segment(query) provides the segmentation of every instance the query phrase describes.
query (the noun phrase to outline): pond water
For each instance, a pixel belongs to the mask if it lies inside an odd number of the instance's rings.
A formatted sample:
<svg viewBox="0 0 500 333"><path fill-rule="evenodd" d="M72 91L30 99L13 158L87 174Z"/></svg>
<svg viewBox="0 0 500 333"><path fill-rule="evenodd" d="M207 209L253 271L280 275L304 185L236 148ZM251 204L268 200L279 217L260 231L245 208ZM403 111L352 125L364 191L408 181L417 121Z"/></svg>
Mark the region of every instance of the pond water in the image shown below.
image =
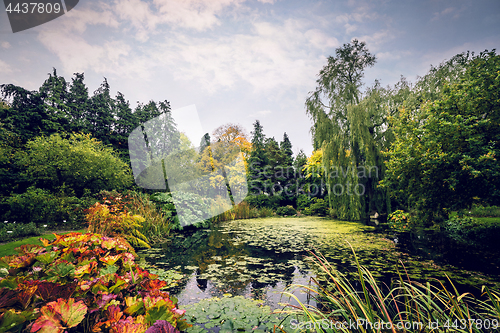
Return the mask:
<svg viewBox="0 0 500 333"><path fill-rule="evenodd" d="M332 220L318 217L284 218L271 218L240 220L223 222L209 230L198 230L175 235L169 242L139 253L150 263L165 270L175 269L183 275L180 284L171 290L182 305L195 303L202 299L229 294L262 300L273 309L280 308L279 303L290 301L281 297L280 292L294 283L307 285L312 277L316 277L316 268L305 258L310 250L322 254L338 269L346 273L355 271L354 258L350 245L354 250L361 264L367 266L377 279L388 284L400 272L406 271L412 280L426 280L437 279L446 283L446 274L463 290L471 291L484 284L499 288L498 262L483 255L484 269L468 271L462 268L477 269L477 265L469 267L460 264L460 260L448 260L449 255L441 255L446 246L427 235L410 236L386 233L383 229L361 223ZM314 305L305 293L295 293L302 302ZM459 259L458 250L451 247L452 253ZM466 257L468 261L480 262Z"/></svg>

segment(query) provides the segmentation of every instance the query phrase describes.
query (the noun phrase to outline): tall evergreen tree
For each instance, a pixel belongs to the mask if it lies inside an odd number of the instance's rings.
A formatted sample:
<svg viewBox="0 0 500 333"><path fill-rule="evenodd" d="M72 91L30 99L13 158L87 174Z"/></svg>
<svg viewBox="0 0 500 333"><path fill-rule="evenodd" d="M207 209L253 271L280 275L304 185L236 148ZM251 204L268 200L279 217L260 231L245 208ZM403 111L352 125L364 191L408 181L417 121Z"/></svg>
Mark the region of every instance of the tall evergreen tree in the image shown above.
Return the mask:
<svg viewBox="0 0 500 333"><path fill-rule="evenodd" d="M92 130L89 120L88 109L90 104L88 90L84 82L84 73L75 73L69 89L67 103L68 111L70 118L70 125L69 127L71 132L75 132L90 133Z"/></svg>
<svg viewBox="0 0 500 333"><path fill-rule="evenodd" d="M266 139L265 147L265 151L267 159L267 164L264 170L266 177L266 188L270 193L274 194L282 191L285 180L282 173L280 169L282 165L282 157L280 149L278 144L276 140L272 137Z"/></svg>
<svg viewBox="0 0 500 333"><path fill-rule="evenodd" d="M248 169L249 180L248 182L250 194L256 195L264 192L266 184L266 178L264 173L264 169L268 162L267 157L265 151L265 136L263 132L263 127L257 119L254 124L254 129L252 132L252 147L249 160L248 159L249 171Z"/></svg>
<svg viewBox="0 0 500 333"><path fill-rule="evenodd" d="M70 116L68 112L68 100L67 81L62 77L57 75L57 71L53 67L53 74L49 73L49 77L42 85L39 90L40 92L40 96L44 102L44 110L50 120L46 122L46 128L50 133L59 132L65 132L69 131Z"/></svg>
<svg viewBox="0 0 500 333"><path fill-rule="evenodd" d="M279 172L281 172L281 175L279 175L282 179L282 186L285 191L281 194L286 198L287 204L291 204L295 195L296 195L297 189L295 181L295 175L293 163L294 162L293 157L292 145L287 134L286 135L286 131L283 136L283 140L281 141L280 146L281 155L282 159Z"/></svg>
<svg viewBox="0 0 500 333"><path fill-rule="evenodd" d="M100 87L96 90L90 100L90 110L89 119L92 125L92 134L99 140L106 144L110 144L112 141L113 128L115 119L113 114L114 108L114 102L110 94L110 88L106 78L104 80Z"/></svg>
<svg viewBox="0 0 500 333"><path fill-rule="evenodd" d="M124 153L128 148L128 137L135 128L139 126L139 122L133 113L128 101L121 92L118 92L115 99L113 104L115 109L114 113L116 116L114 131L113 142L114 147L122 153Z"/></svg>
<svg viewBox="0 0 500 333"><path fill-rule="evenodd" d="M29 91L21 87L10 84L5 84L0 86L2 94L2 98L9 104L9 107L0 109L0 117L6 129L18 135L22 143L25 143L32 138L38 135L45 134L50 134L53 129L51 117L45 111L43 100L38 91Z"/></svg>

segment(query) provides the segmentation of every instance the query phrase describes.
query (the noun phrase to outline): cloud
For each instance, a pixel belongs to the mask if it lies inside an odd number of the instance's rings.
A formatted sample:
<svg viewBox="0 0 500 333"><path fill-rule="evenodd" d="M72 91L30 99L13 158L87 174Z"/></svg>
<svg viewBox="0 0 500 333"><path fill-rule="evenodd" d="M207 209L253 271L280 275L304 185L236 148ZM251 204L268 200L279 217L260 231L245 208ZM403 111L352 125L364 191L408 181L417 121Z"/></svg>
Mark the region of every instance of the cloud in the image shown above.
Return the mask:
<svg viewBox="0 0 500 333"><path fill-rule="evenodd" d="M12 73L13 71L10 65L5 62L1 60L0 61L0 72L5 73Z"/></svg>
<svg viewBox="0 0 500 333"><path fill-rule="evenodd" d="M196 85L209 94L233 88L237 84L247 85L252 91L272 95L277 98L291 89L302 94L314 85L315 75L324 63L326 54L339 44L338 40L317 27L313 20L297 19L288 19L284 21L270 22L259 20L254 16L241 23L244 33L200 34L191 30L205 29L220 24L218 16L223 14L225 8L240 6L243 0L154 0L150 3L137 0L117 0L111 3L84 6L80 10L75 9L49 29L41 29L38 38L42 44L59 58L66 73L83 72L89 70L105 74L113 73L128 77L152 78L161 69L168 68L175 80ZM97 39L92 30L102 26L102 34ZM125 38L119 34L127 33L137 39ZM177 29L184 26L192 29Z"/></svg>
<svg viewBox="0 0 500 333"><path fill-rule="evenodd" d="M220 36L216 38L196 38L185 36L177 36L167 40L155 55L155 61L171 68L176 79L187 81L197 81L208 93L214 93L222 89L227 89L240 82L248 84L257 92L266 92L270 94L276 94L292 87L307 86L314 77L311 73L316 73L324 61L321 51L338 45L338 41L315 29L309 29L304 22L296 20L288 20L281 24L275 24L268 22L254 22L251 33L226 36Z"/></svg>
<svg viewBox="0 0 500 333"><path fill-rule="evenodd" d="M268 115L272 113L272 111L268 110L262 110L248 115L248 117L259 117L264 118Z"/></svg>
<svg viewBox="0 0 500 333"><path fill-rule="evenodd" d="M454 15L452 16L454 19L459 18L461 10L456 9L458 8L452 7L448 7L446 8L440 12L434 12L431 21L436 21L441 19L446 16L451 16L450 14L454 13Z"/></svg>
<svg viewBox="0 0 500 333"><path fill-rule="evenodd" d="M11 44L10 43L5 41L6 42L3 42L1 43L1 47L7 49L11 47Z"/></svg>
<svg viewBox="0 0 500 333"><path fill-rule="evenodd" d="M378 31L377 31L372 34L355 37L353 38L357 38L359 41L363 41L366 42L368 49L372 51L377 51L381 46L389 41L395 39L396 35L395 31L390 29L386 29Z"/></svg>
<svg viewBox="0 0 500 333"><path fill-rule="evenodd" d="M194 30L202 31L220 24L219 16L225 8L232 6L238 6L245 0L153 0L153 4L156 6L162 22L171 24L182 27L196 29Z"/></svg>

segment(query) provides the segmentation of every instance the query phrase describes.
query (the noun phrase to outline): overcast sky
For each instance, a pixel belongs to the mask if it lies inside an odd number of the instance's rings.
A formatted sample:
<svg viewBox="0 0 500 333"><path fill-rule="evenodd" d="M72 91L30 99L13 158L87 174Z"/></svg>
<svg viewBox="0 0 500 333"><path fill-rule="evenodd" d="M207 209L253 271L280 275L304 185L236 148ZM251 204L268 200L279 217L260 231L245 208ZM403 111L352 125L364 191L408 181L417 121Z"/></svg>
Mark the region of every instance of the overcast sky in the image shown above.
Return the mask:
<svg viewBox="0 0 500 333"><path fill-rule="evenodd" d="M135 108L137 102L168 100L174 110L192 104L196 106L203 129L208 132L225 123L240 123L249 133L256 118L262 122L265 134L281 141L285 131L289 134L295 154L301 148L309 155L312 150L310 130L311 122L305 113L304 103L309 91L315 88L316 75L326 63L326 57L334 54L335 48L355 38L366 42L368 48L377 58L376 65L366 71L365 83L370 86L378 78L384 86L396 83L402 74L411 81L427 72L431 64L436 65L458 53L469 50L477 53L486 49L500 48L500 0L455 1L437 0L430 1L380 0L319 1L253 0L113 0L80 0L79 4L64 16L34 28L13 34L5 11L0 12L0 84L11 83L33 90L39 88L53 67L69 82L74 72L84 72L86 83L91 93L98 88L104 77L108 79L113 95L120 90Z"/></svg>

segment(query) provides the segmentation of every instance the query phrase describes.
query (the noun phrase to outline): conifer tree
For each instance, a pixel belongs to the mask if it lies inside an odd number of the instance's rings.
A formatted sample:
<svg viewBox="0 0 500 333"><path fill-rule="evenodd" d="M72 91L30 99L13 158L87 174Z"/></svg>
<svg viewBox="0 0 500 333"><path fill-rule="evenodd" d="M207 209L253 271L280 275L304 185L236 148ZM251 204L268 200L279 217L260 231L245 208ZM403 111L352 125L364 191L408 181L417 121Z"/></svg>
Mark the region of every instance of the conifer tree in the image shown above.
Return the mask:
<svg viewBox="0 0 500 333"><path fill-rule="evenodd" d="M68 111L70 118L69 130L72 132L90 133L92 130L88 118L89 98L88 89L84 82L84 73L75 73L69 89L67 103Z"/></svg>
<svg viewBox="0 0 500 333"><path fill-rule="evenodd" d="M249 193L255 195L263 193L266 185L266 178L264 173L264 169L267 164L267 157L265 153L265 136L263 132L263 127L257 119L254 124L254 129L252 132L252 147L249 160L248 161L249 169L248 176Z"/></svg>

